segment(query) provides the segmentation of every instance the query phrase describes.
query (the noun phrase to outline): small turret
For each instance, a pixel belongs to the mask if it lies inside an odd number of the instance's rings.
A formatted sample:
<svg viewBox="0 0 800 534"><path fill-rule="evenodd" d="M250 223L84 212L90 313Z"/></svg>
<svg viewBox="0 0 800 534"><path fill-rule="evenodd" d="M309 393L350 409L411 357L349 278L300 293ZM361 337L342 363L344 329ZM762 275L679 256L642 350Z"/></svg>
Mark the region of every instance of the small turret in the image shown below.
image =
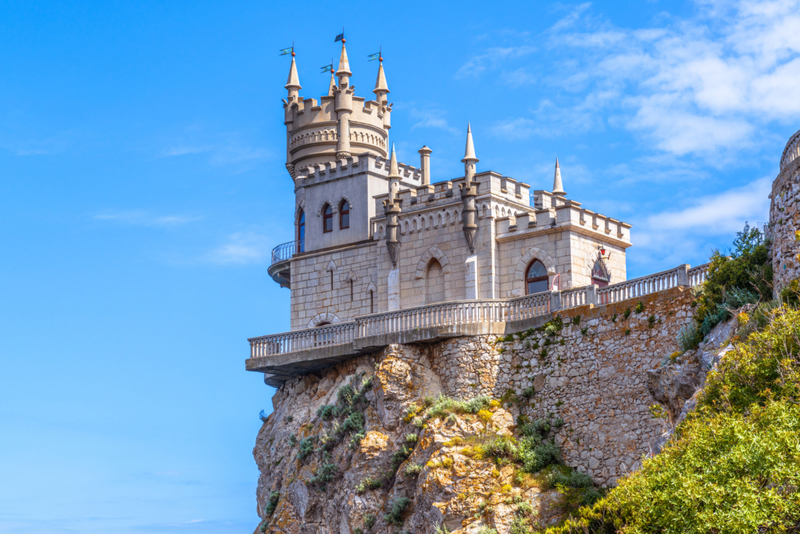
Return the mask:
<svg viewBox="0 0 800 534"><path fill-rule="evenodd" d="M390 91L387 84L384 71L383 64L382 65L383 59L381 56L379 59L380 60L379 69L374 90L373 91L376 95L376 100L381 104L385 104L387 100L386 96Z"/></svg>
<svg viewBox="0 0 800 534"><path fill-rule="evenodd" d="M552 193L557 196L566 196L566 193L563 189L563 187L561 175L559 163L557 158L555 167L555 171L553 188Z"/></svg>
<svg viewBox="0 0 800 534"><path fill-rule="evenodd" d="M288 91L288 96L289 100L297 99L299 95L299 90L302 88L300 84L295 59L295 52L293 51L291 52L292 57L289 76L285 87Z"/></svg>
<svg viewBox="0 0 800 534"><path fill-rule="evenodd" d="M462 161L465 165L465 177L467 183L471 182L476 172L476 163L480 160L476 157L471 129L471 124L468 123L467 141L466 142L465 155Z"/></svg>
<svg viewBox="0 0 800 534"><path fill-rule="evenodd" d="M337 159L345 159L351 157L350 134L350 116L353 111L353 98L354 88L349 83L349 78L352 74L350 70L345 44L345 39L342 39L342 47L339 64L336 74L339 79L338 88L334 88L335 104L335 108L338 118L338 141L335 155Z"/></svg>
<svg viewBox="0 0 800 534"><path fill-rule="evenodd" d="M387 250L393 265L396 268L398 252L401 244L399 240L399 226L398 217L401 212L400 202L396 198L401 177L399 172L395 150L393 145L391 155L388 182L389 196L387 200L383 201L384 212L387 219L386 236L386 240Z"/></svg>
<svg viewBox="0 0 800 534"><path fill-rule="evenodd" d="M396 196L399 191L401 176L399 171L397 159L394 145L393 143L390 161L390 167L388 176L389 198L392 203L396 201Z"/></svg>

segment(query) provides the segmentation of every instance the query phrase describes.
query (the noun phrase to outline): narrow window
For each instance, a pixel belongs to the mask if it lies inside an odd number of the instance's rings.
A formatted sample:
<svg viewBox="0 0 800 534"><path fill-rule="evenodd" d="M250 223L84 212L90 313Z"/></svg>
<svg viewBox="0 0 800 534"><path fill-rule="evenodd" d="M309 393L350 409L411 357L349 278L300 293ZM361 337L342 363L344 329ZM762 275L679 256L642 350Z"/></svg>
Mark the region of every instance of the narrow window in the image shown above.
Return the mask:
<svg viewBox="0 0 800 534"><path fill-rule="evenodd" d="M330 204L325 204L323 211L323 232L325 233L332 232L333 228L333 217L332 208Z"/></svg>
<svg viewBox="0 0 800 534"><path fill-rule="evenodd" d="M301 208L298 220L298 237L297 252L304 252L305 223L305 217L304 212Z"/></svg>
<svg viewBox="0 0 800 534"><path fill-rule="evenodd" d="M351 303L354 299L354 292L353 285L353 281L352 279L349 281L350 285L350 291Z"/></svg>
<svg viewBox="0 0 800 534"><path fill-rule="evenodd" d="M349 204L346 200L342 200L339 207L339 217L340 229L344 229L349 228L349 218L350 208Z"/></svg>
<svg viewBox="0 0 800 534"><path fill-rule="evenodd" d="M330 274L330 288L332 292L333 290L333 272L331 269Z"/></svg>
<svg viewBox="0 0 800 534"><path fill-rule="evenodd" d="M546 291L548 290L548 277L546 269L542 262L538 260L534 260L529 266L526 272L526 294L533 294Z"/></svg>
<svg viewBox="0 0 800 534"><path fill-rule="evenodd" d="M370 307L370 312L371 314L374 313L374 306L373 291L371 290L369 291Z"/></svg>

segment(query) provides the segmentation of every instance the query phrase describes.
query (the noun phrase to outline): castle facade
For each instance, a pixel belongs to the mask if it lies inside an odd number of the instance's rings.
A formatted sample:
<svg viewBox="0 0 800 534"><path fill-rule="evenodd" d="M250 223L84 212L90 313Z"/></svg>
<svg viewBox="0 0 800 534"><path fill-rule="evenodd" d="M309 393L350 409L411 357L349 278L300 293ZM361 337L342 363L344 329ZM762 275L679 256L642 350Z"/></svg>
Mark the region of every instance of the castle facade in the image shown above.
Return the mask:
<svg viewBox="0 0 800 534"><path fill-rule="evenodd" d="M355 317L440 303L476 299L500 299L593 285L601 287L626 280L626 249L631 246L629 224L583 207L578 201L567 198L557 161L552 190L539 189L493 171L479 171L471 127L467 129L463 176L433 181L430 170L431 148L421 147L418 167L399 162L389 143L392 106L387 99L389 91L381 59L372 99L355 96L346 48L343 40L338 68L331 76L328 94L318 99L302 97L294 53L284 103L287 140L286 167L295 185L295 239L274 249L269 273L275 281L291 290L291 331L350 321Z"/></svg>

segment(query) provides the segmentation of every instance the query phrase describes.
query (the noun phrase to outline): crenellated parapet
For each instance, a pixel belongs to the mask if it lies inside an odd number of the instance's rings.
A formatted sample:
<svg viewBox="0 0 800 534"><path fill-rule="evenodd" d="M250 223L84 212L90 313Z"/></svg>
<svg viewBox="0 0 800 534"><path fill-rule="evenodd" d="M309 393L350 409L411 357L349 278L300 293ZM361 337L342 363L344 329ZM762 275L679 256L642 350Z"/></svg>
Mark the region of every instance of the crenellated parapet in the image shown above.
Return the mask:
<svg viewBox="0 0 800 534"><path fill-rule="evenodd" d="M337 159L345 159L352 155L366 152L384 158L389 157L388 136L391 125L391 104L386 101L385 75L381 64L375 99L368 99L355 95L355 86L350 83L350 71L345 48L343 44L339 68L332 77L328 95L319 98L302 98L299 94L300 87L297 75L294 57L288 85L289 95L284 101L285 123L287 131L287 145L286 166L293 178L297 177L301 169Z"/></svg>

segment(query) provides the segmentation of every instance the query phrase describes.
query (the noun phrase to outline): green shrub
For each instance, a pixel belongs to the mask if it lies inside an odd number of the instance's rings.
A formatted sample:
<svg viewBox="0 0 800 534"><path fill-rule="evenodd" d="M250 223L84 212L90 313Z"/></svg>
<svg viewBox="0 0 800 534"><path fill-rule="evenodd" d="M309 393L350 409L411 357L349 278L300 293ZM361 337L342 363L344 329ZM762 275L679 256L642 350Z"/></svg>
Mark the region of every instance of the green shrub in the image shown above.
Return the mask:
<svg viewBox="0 0 800 534"><path fill-rule="evenodd" d="M577 316L573 317L572 322L573 325L577 326L579 325L581 320L581 316L579 315L575 315Z"/></svg>
<svg viewBox="0 0 800 534"><path fill-rule="evenodd" d="M364 516L364 521L365 525L368 530L371 529L374 524L375 524L376 518L373 513L369 513Z"/></svg>
<svg viewBox="0 0 800 534"><path fill-rule="evenodd" d="M356 450L365 436L364 432L360 432L352 435L348 446L350 450Z"/></svg>
<svg viewBox="0 0 800 534"><path fill-rule="evenodd" d="M521 396L525 398L530 398L534 396L536 392L534 387L530 386L522 390Z"/></svg>
<svg viewBox="0 0 800 534"><path fill-rule="evenodd" d="M356 393L352 385L348 384L341 386L337 392L337 398L338 404L346 407L352 405L354 397Z"/></svg>
<svg viewBox="0 0 800 534"><path fill-rule="evenodd" d="M643 302L639 301L634 309L635 313L639 314L645 311L645 304L644 306Z"/></svg>
<svg viewBox="0 0 800 534"><path fill-rule="evenodd" d="M683 328L678 334L677 343L683 352L695 349L699 344L703 338L696 324L692 323Z"/></svg>
<svg viewBox="0 0 800 534"><path fill-rule="evenodd" d="M355 489L358 494L364 493L367 490L372 490L380 488L383 484L383 479L374 479L370 477L366 477L357 485Z"/></svg>
<svg viewBox="0 0 800 534"><path fill-rule="evenodd" d="M412 444L416 444L418 440L419 439L417 434L412 433L408 433L407 435L406 433L405 439L406 443Z"/></svg>
<svg viewBox="0 0 800 534"><path fill-rule="evenodd" d="M631 313L631 309L632 308L628 307L623 314L623 318L626 319L627 319L630 317Z"/></svg>
<svg viewBox="0 0 800 534"><path fill-rule="evenodd" d="M315 471L308 483L321 485L324 490L328 482L330 482L339 471L338 465L333 462L329 453L325 452L323 458L322 462L319 467Z"/></svg>
<svg viewBox="0 0 800 534"><path fill-rule="evenodd" d="M484 525L477 532L477 534L498 534L496 530Z"/></svg>
<svg viewBox="0 0 800 534"><path fill-rule="evenodd" d="M329 420L335 415L336 411L336 406L332 405L324 405L317 409L317 416L324 420Z"/></svg>
<svg viewBox="0 0 800 534"><path fill-rule="evenodd" d="M341 426L340 430L342 433L355 432L359 432L364 429L365 421L365 416L360 412L354 411L345 419Z"/></svg>
<svg viewBox="0 0 800 534"><path fill-rule="evenodd" d="M392 472L396 472L400 466L411 454L412 450L404 445L400 450L394 452L391 459L392 461Z"/></svg>
<svg viewBox="0 0 800 534"><path fill-rule="evenodd" d="M551 442L546 442L536 443L528 438L524 438L520 441L518 457L522 464L525 471L529 473L536 473L548 465L558 463L561 458L561 453L559 447L555 444Z"/></svg>
<svg viewBox="0 0 800 534"><path fill-rule="evenodd" d="M410 503L410 499L406 497L399 497L392 500L389 504L389 511L384 516L384 520L391 525L400 526L403 522L401 517Z"/></svg>
<svg viewBox="0 0 800 534"><path fill-rule="evenodd" d="M314 452L314 444L316 440L316 436L310 436L300 440L298 450L298 459L302 461L309 455Z"/></svg>
<svg viewBox="0 0 800 534"><path fill-rule="evenodd" d="M414 463L410 463L405 466L404 472L406 476L413 477L417 476L423 469L423 464Z"/></svg>
<svg viewBox="0 0 800 534"><path fill-rule="evenodd" d="M276 491L270 492L270 496L264 511L265 516L268 518L272 516L274 512L277 507L280 497L280 492Z"/></svg>

